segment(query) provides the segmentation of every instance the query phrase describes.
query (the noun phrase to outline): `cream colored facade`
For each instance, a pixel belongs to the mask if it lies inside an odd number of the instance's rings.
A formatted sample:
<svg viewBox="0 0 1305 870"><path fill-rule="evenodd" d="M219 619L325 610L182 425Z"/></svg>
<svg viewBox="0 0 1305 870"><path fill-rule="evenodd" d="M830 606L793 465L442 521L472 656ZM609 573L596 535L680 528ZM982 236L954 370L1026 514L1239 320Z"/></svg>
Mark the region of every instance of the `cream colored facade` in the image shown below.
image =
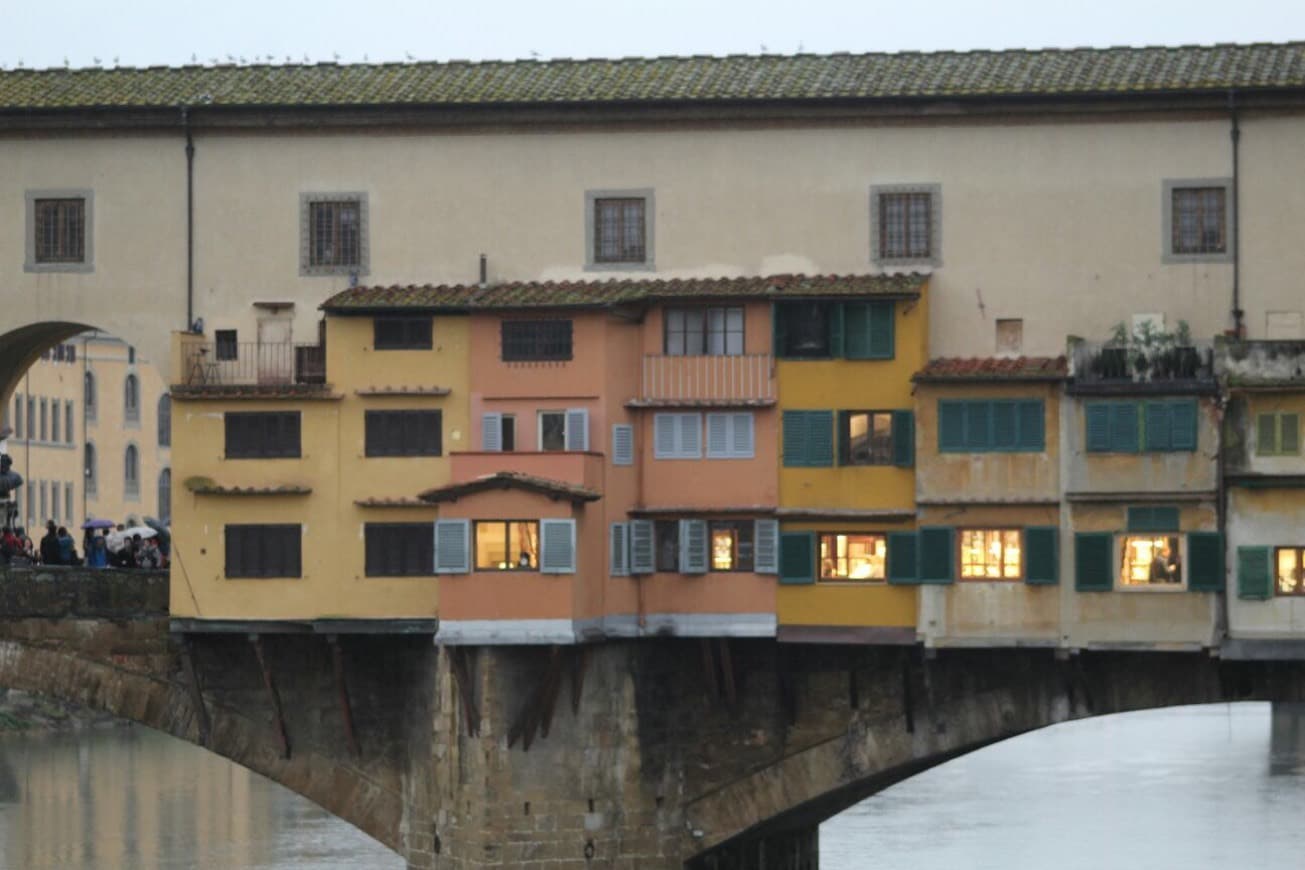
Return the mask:
<svg viewBox="0 0 1305 870"><path fill-rule="evenodd" d="M160 371L121 340L91 332L62 343L35 362L20 380L5 409L5 421L14 431L7 441L7 451L26 484L18 491L20 523L33 534L49 520L76 530L88 517L122 522L129 517L153 516L167 521L170 511L170 402ZM128 449L135 450L135 460L128 459Z"/></svg>

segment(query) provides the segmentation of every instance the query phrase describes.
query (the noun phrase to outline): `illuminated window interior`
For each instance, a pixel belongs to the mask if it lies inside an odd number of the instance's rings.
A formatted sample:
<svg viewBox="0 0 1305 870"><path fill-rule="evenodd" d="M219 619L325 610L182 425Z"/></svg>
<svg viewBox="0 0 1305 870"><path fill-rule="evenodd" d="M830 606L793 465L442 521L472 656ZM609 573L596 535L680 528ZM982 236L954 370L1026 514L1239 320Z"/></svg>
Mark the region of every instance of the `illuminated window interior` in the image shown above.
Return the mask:
<svg viewBox="0 0 1305 870"><path fill-rule="evenodd" d="M1174 585L1183 583L1179 536L1174 535L1130 535L1124 537L1121 549L1121 565L1120 581L1123 586Z"/></svg>
<svg viewBox="0 0 1305 870"><path fill-rule="evenodd" d="M886 577L886 564L887 550L886 535L822 534L820 538L820 576L822 580L846 581L883 581Z"/></svg>
<svg viewBox="0 0 1305 870"><path fill-rule="evenodd" d="M960 531L961 573L962 579L1014 580L1022 577L1021 536L1019 530L1001 529L969 529Z"/></svg>
<svg viewBox="0 0 1305 870"><path fill-rule="evenodd" d="M716 572L740 571L747 572L753 570L753 521L712 521L709 525L710 555L710 570Z"/></svg>
<svg viewBox="0 0 1305 870"><path fill-rule="evenodd" d="M538 523L531 521L476 521L475 526L476 570L487 571L538 570Z"/></svg>
<svg viewBox="0 0 1305 870"><path fill-rule="evenodd" d="M1277 548L1275 563L1276 589L1277 595L1294 595L1305 596L1305 578L1301 575L1305 567L1305 548Z"/></svg>

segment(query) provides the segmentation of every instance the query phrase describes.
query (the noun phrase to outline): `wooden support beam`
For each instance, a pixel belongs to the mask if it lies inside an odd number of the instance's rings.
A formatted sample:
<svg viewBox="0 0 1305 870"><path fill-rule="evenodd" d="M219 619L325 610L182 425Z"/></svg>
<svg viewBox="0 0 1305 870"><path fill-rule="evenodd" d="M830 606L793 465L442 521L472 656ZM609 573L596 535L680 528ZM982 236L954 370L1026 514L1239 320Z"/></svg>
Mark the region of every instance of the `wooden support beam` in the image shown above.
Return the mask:
<svg viewBox="0 0 1305 870"><path fill-rule="evenodd" d="M854 712L860 707L859 689L857 669L859 651L855 648L849 648L848 653L848 697L849 709Z"/></svg>
<svg viewBox="0 0 1305 870"><path fill-rule="evenodd" d="M536 684L508 732L508 747L514 746L517 740L522 740L523 750L528 751L534 740L535 735L543 724L543 735L547 734L561 679L561 647L553 646L550 652L549 664L542 680ZM545 725L545 719L550 720Z"/></svg>
<svg viewBox="0 0 1305 870"><path fill-rule="evenodd" d="M195 663L195 650L193 640L187 635L183 635L181 644L183 665L186 673L187 685L192 705L194 709L197 721L199 744L206 747L209 745L211 725L202 694L202 688L199 682L198 673Z"/></svg>
<svg viewBox="0 0 1305 870"><path fill-rule="evenodd" d="M462 710L467 736L479 736L480 714L475 703L466 651L461 646L444 647L449 657L451 670L453 674Z"/></svg>
<svg viewBox="0 0 1305 870"><path fill-rule="evenodd" d="M901 671L902 699L906 732L911 735L915 732L914 709L914 700L912 690L912 656L910 650L905 650L902 657Z"/></svg>
<svg viewBox="0 0 1305 870"><path fill-rule="evenodd" d="M798 704L791 664L787 655L782 653L777 658L776 664L779 698L786 724L791 726L796 724L798 717Z"/></svg>
<svg viewBox="0 0 1305 870"><path fill-rule="evenodd" d="M719 638L719 658L724 696L729 709L733 712L737 707L737 692L735 671L728 638Z"/></svg>
<svg viewBox="0 0 1305 870"><path fill-rule="evenodd" d="M582 646L572 650L571 705L573 715L578 715L583 691L583 685L587 669L588 657L588 649Z"/></svg>
<svg viewBox="0 0 1305 870"><path fill-rule="evenodd" d="M704 673L706 678L709 700L716 703L720 698L720 690L716 671L716 667L710 639L704 637L700 642Z"/></svg>
<svg viewBox="0 0 1305 870"><path fill-rule="evenodd" d="M540 735L545 738L549 735L552 719L562 679L562 655L560 646L553 646L548 672L541 696L540 725Z"/></svg>
<svg viewBox="0 0 1305 870"><path fill-rule="evenodd" d="M351 705L347 687L342 646L338 635L330 634L327 639L332 651L333 668L338 698L348 743L351 753L354 757L358 757L361 753L353 718Z"/></svg>
<svg viewBox="0 0 1305 870"><path fill-rule="evenodd" d="M266 657L261 636L257 634L249 634L248 639L254 650L262 675L264 685L269 695L274 712L276 728L280 746L281 757L288 760L291 756L291 750L281 702Z"/></svg>

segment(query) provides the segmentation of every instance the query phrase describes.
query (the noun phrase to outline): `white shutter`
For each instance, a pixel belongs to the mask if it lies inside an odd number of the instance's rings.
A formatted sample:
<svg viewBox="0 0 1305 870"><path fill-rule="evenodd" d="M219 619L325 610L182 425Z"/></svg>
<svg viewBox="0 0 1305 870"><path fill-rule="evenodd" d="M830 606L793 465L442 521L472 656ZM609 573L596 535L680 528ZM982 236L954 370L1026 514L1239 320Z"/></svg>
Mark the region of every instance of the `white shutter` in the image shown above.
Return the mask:
<svg viewBox="0 0 1305 870"><path fill-rule="evenodd" d="M612 461L614 465L628 466L634 464L634 444L633 427L628 424L614 424L612 428Z"/></svg>
<svg viewBox="0 0 1305 870"><path fill-rule="evenodd" d="M588 411L584 409L568 409L566 413L565 432L565 450L573 452L589 451L588 422Z"/></svg>
<svg viewBox="0 0 1305 870"><path fill-rule="evenodd" d="M769 519L757 519L754 524L754 571L759 574L778 574L778 551L779 525L777 520Z"/></svg>
<svg viewBox="0 0 1305 870"><path fill-rule="evenodd" d="M482 450L489 452L502 452L502 413L484 413L482 417Z"/></svg>
<svg viewBox="0 0 1305 870"><path fill-rule="evenodd" d="M677 454L678 458L691 459L698 459L702 457L702 415L694 413L678 414L676 425L678 437L678 447Z"/></svg>
<svg viewBox="0 0 1305 870"><path fill-rule="evenodd" d="M706 520L679 520L680 548L679 573L688 574L705 574L708 568L708 538Z"/></svg>
<svg viewBox="0 0 1305 870"><path fill-rule="evenodd" d="M630 572L628 562L628 528L626 523L613 523L610 527L610 576L628 576Z"/></svg>
<svg viewBox="0 0 1305 870"><path fill-rule="evenodd" d="M729 449L732 458L753 458L755 454L754 441L754 415L749 412L729 414L731 422L730 442Z"/></svg>
<svg viewBox="0 0 1305 870"><path fill-rule="evenodd" d="M707 447L706 458L731 458L731 437L730 432L731 416L723 413L707 413L706 417Z"/></svg>
<svg viewBox="0 0 1305 870"><path fill-rule="evenodd" d="M540 521L540 573L575 573L575 557L576 529L574 520L544 519Z"/></svg>
<svg viewBox="0 0 1305 870"><path fill-rule="evenodd" d="M629 557L629 569L631 574L636 575L652 574L655 570L654 550L654 526L652 520L632 520L628 525Z"/></svg>
<svg viewBox="0 0 1305 870"><path fill-rule="evenodd" d="M666 459L677 458L677 415L662 413L654 415L654 458L659 459Z"/></svg>
<svg viewBox="0 0 1305 870"><path fill-rule="evenodd" d="M470 573L470 522L464 519L436 521L434 525L434 571L438 574Z"/></svg>

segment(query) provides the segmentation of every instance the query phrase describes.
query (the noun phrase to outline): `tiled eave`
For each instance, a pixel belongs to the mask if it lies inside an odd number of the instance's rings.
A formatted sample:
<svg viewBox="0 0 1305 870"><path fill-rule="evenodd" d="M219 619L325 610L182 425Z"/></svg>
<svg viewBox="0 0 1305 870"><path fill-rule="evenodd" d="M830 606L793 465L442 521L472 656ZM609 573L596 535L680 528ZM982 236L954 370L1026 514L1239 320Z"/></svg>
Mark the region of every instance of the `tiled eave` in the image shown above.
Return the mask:
<svg viewBox="0 0 1305 870"><path fill-rule="evenodd" d="M925 507L935 507L958 506L963 507L1000 506L1055 506L1060 504L1060 500L1055 497L1025 497L1015 496L1007 498L982 497L970 499L963 496L957 497L917 498L917 505Z"/></svg>
<svg viewBox="0 0 1305 870"><path fill-rule="evenodd" d="M1300 489L1305 488L1305 474L1293 474L1275 475L1244 473L1227 473L1224 479L1227 486L1251 489Z"/></svg>
<svg viewBox="0 0 1305 870"><path fill-rule="evenodd" d="M355 500L353 505L364 508L379 508L383 509L404 508L432 508L431 502L415 498L365 498Z"/></svg>
<svg viewBox="0 0 1305 870"><path fill-rule="evenodd" d="M601 493L589 488L569 483L517 472L504 471L485 475L469 481L429 489L419 494L418 499L429 504L435 504L456 501L460 498L488 491L515 489L535 493L557 500L565 500L578 504L595 501L601 498Z"/></svg>
<svg viewBox="0 0 1305 870"><path fill-rule="evenodd" d="M625 407L630 409L697 408L766 408L776 406L777 400L773 398L765 399L633 399L626 402Z"/></svg>
<svg viewBox="0 0 1305 870"><path fill-rule="evenodd" d="M340 401L344 395L333 392L330 385L309 385L171 385L170 394L175 401L240 400L285 400Z"/></svg>
<svg viewBox="0 0 1305 870"><path fill-rule="evenodd" d="M636 506L627 510L630 516L646 516L650 517L667 516L697 516L756 515L769 516L775 514L776 510L774 505L696 506L669 506Z"/></svg>
<svg viewBox="0 0 1305 870"><path fill-rule="evenodd" d="M444 397L452 394L452 388L437 386L412 387L371 386L355 390L355 394L360 397Z"/></svg>
<svg viewBox="0 0 1305 870"><path fill-rule="evenodd" d="M299 485L283 485L263 487L241 487L204 483L192 485L187 484L186 488L195 495L216 496L254 497L269 496L303 496L310 495L313 491L311 487Z"/></svg>

